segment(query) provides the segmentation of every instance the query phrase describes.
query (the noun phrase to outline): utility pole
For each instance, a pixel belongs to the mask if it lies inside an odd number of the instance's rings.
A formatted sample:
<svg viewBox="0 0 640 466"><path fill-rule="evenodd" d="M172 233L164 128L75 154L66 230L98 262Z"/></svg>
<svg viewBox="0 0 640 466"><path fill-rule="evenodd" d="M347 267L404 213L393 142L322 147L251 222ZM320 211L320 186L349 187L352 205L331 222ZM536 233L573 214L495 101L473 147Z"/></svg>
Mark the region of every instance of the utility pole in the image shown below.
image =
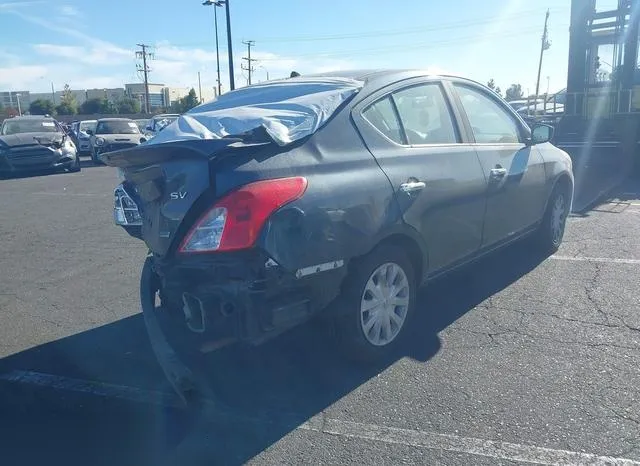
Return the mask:
<svg viewBox="0 0 640 466"><path fill-rule="evenodd" d="M56 104L55 99L55 95L54 84L55 83L51 82L52 101L54 105Z"/></svg>
<svg viewBox="0 0 640 466"><path fill-rule="evenodd" d="M548 21L550 14L548 9L545 18L544 29L541 42L541 49L540 54L538 71L536 85L535 99L535 103L534 112L537 112L537 107L541 74L542 64L544 51L550 48L551 43L548 40Z"/></svg>
<svg viewBox="0 0 640 466"><path fill-rule="evenodd" d="M202 103L202 94L201 83L201 79L200 72L198 72L198 78L199 96L199 102Z"/></svg>
<svg viewBox="0 0 640 466"><path fill-rule="evenodd" d="M254 70L252 63L257 60L251 58L251 48L256 42L252 40L247 41L243 41L243 44L247 45L248 52L246 57L242 57L242 60L247 60L247 66L245 67L241 65L242 69L248 72L248 85L252 85L251 77Z"/></svg>
<svg viewBox="0 0 640 466"><path fill-rule="evenodd" d="M144 75L145 99L145 113L150 113L149 85L148 82L148 73L152 71L147 67L147 58L153 59L153 53L148 52L147 49L151 46L144 44L137 44L138 47L141 47L142 51L136 51L136 58L140 59L141 57L143 63L141 68L138 64L137 69L138 71L142 71Z"/></svg>

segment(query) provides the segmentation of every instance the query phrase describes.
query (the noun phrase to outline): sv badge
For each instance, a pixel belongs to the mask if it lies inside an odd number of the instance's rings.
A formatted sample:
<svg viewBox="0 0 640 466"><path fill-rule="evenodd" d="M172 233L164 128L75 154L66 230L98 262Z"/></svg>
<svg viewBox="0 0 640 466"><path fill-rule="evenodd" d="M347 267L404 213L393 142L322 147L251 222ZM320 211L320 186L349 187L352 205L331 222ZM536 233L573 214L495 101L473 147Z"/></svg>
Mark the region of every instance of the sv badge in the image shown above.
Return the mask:
<svg viewBox="0 0 640 466"><path fill-rule="evenodd" d="M170 194L170 198L171 200L175 200L184 199L187 195L189 193L181 191L176 191L178 192L171 192Z"/></svg>

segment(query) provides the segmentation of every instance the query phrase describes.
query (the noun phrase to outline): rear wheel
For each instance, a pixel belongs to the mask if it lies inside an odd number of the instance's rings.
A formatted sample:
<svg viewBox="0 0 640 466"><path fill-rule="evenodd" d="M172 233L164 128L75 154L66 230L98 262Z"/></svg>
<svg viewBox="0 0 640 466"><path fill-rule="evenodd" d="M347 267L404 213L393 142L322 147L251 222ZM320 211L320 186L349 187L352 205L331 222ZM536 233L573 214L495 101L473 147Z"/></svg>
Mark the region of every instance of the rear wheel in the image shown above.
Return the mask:
<svg viewBox="0 0 640 466"><path fill-rule="evenodd" d="M406 254L402 249L392 245L382 245L360 260L353 267L345 285L336 322L338 336L348 355L358 360L374 361L391 356L403 342L407 333L407 324L414 312L416 284L413 267Z"/></svg>
<svg viewBox="0 0 640 466"><path fill-rule="evenodd" d="M555 253L561 245L564 234L566 222L569 213L570 203L570 196L567 188L561 185L557 185L554 189L548 203L546 212L536 238L539 245L544 252L551 253Z"/></svg>

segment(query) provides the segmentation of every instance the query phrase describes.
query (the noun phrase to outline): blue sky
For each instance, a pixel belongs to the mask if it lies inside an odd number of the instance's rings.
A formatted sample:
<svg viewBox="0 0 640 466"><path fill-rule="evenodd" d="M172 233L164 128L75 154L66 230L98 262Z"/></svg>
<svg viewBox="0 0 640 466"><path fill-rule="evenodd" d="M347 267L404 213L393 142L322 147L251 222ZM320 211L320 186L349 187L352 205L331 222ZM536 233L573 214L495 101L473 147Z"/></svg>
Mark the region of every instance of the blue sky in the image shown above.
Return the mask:
<svg viewBox="0 0 640 466"><path fill-rule="evenodd" d="M242 40L255 40L252 57L258 58L254 80L286 76L294 69L302 73L357 68L402 67L427 68L460 74L484 82L492 77L504 90L512 83L521 83L524 89L534 91L540 43L545 11L550 10L549 32L552 45L545 55L541 84L542 91L546 91L548 75L551 91L562 89L566 81L570 0L400 0L396 2L385 0L230 0L234 55L237 85L244 85L246 73L239 69L241 57L247 55ZM120 87L126 82L137 82L135 44L142 42L155 46L150 81L173 86L197 86L197 73L201 72L203 88L213 88L215 68L213 7L201 6L201 0L52 0L44 1L0 0L0 90L50 91L52 81L58 91L67 82L73 89ZM224 11L218 10L223 87L228 88ZM612 7L616 0L599 0L598 7Z"/></svg>

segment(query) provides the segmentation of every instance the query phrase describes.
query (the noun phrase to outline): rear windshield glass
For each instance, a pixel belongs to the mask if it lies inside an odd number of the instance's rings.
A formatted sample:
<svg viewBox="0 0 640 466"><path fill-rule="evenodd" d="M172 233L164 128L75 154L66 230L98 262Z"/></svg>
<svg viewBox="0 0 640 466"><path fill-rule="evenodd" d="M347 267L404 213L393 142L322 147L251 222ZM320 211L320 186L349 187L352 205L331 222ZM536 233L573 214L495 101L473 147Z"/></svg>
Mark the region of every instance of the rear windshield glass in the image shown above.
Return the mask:
<svg viewBox="0 0 640 466"><path fill-rule="evenodd" d="M140 132L136 123L132 121L102 121L97 123L96 134L135 134Z"/></svg>
<svg viewBox="0 0 640 466"><path fill-rule="evenodd" d="M53 120L44 120L8 120L3 123L1 133L3 135L9 135L22 133L41 132L60 132Z"/></svg>
<svg viewBox="0 0 640 466"><path fill-rule="evenodd" d="M240 135L262 127L275 143L285 145L312 134L328 121L338 108L360 90L363 82L346 78L314 78L310 77L278 81L250 86L221 95L218 99L198 106L179 117L177 121L167 127L151 140L149 144L155 144L184 139L213 139Z"/></svg>

